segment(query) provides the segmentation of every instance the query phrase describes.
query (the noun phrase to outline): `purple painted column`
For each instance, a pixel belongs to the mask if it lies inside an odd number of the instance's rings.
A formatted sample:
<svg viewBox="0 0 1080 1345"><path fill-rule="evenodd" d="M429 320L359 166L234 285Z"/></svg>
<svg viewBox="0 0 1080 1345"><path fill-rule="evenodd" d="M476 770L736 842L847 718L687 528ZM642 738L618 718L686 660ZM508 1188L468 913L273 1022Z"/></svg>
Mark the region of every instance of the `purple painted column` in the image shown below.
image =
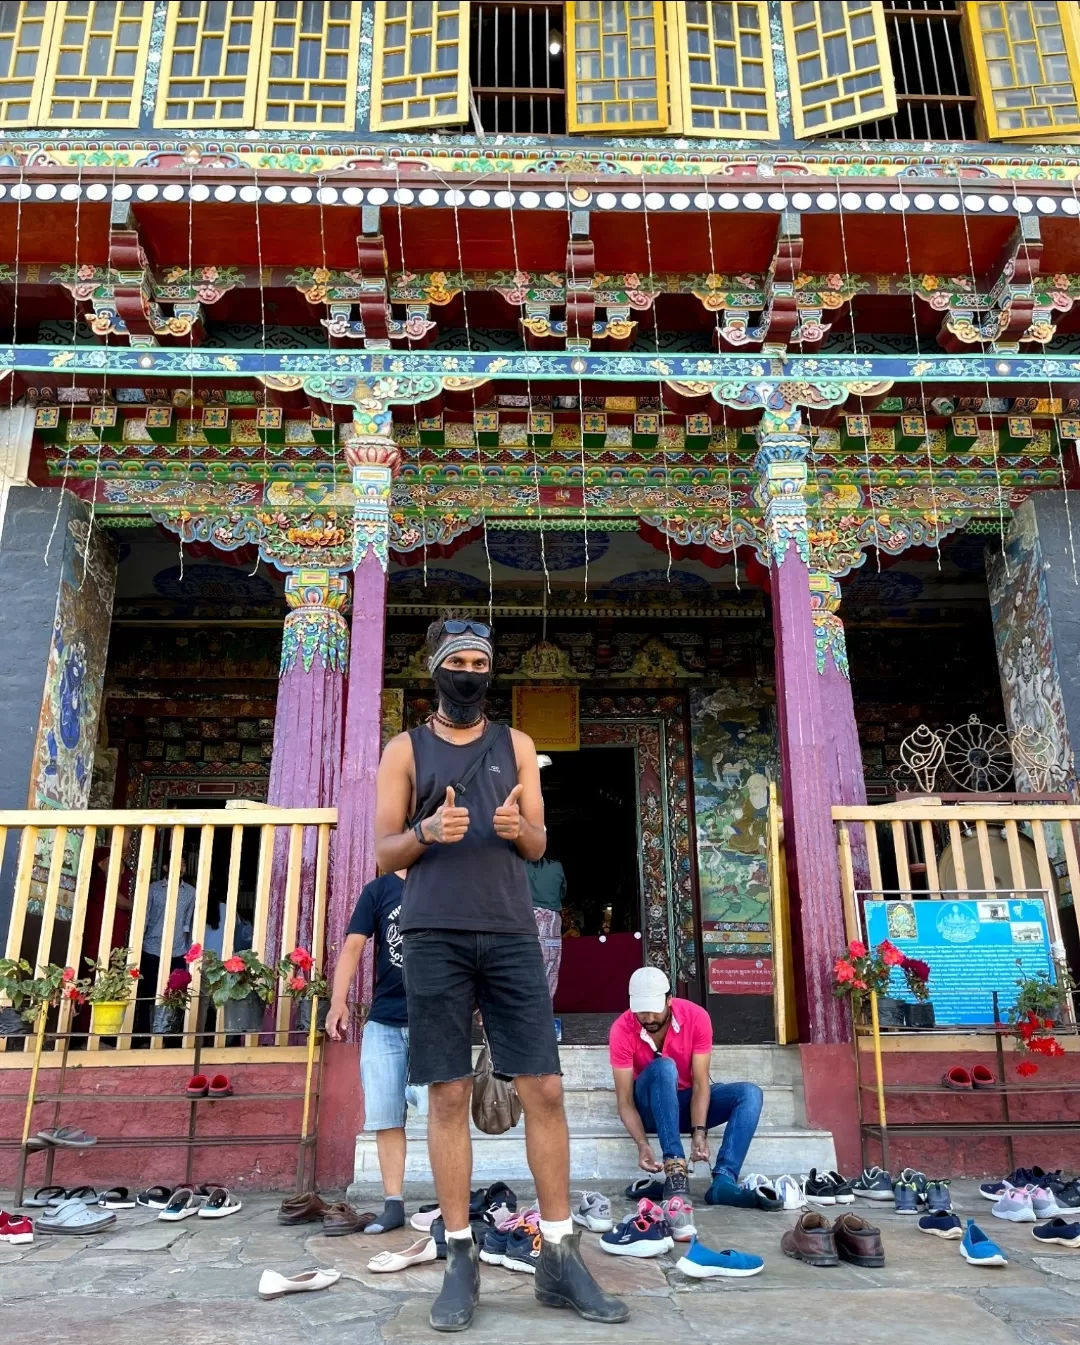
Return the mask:
<svg viewBox="0 0 1080 1345"><path fill-rule="evenodd" d="M354 509L354 571L351 650L338 807L337 840L327 928L328 963L331 969L361 887L375 876L374 833L375 780L381 751L381 703L384 657L390 487L401 460L393 441L374 436L349 442L345 453L351 465L356 502ZM370 958L366 958L357 981L370 981Z"/></svg>
<svg viewBox="0 0 1080 1345"><path fill-rule="evenodd" d="M827 702L817 664L817 643L810 599L809 544L805 498L808 440L798 432L797 413L782 420L766 411L758 435L757 468L765 501L765 523L769 551L777 684L777 708L780 743L785 846L790 891L793 899L792 923L797 992L804 1036L812 1043L839 1043L851 1037L847 1015L832 993L832 963L846 942L833 822L831 753Z"/></svg>
<svg viewBox="0 0 1080 1345"><path fill-rule="evenodd" d="M837 613L840 603L840 586L828 573L813 570L809 576L810 602L815 635L816 664L821 684L821 696L829 742L828 763L833 784L832 795L834 803L850 806L866 805L866 793L860 742L855 718L843 621Z"/></svg>
<svg viewBox="0 0 1080 1345"><path fill-rule="evenodd" d="M331 807L337 800L341 753L345 677L348 669L349 633L342 613L348 594L347 578L324 569L297 570L286 577L286 600L290 609L284 625L268 801L273 807ZM281 924L284 907L288 838L287 830L276 836L267 941L268 960L275 961L281 954ZM301 873L301 905L298 924L298 943L309 948L312 934L311 895L313 891L318 835L313 827L304 833Z"/></svg>

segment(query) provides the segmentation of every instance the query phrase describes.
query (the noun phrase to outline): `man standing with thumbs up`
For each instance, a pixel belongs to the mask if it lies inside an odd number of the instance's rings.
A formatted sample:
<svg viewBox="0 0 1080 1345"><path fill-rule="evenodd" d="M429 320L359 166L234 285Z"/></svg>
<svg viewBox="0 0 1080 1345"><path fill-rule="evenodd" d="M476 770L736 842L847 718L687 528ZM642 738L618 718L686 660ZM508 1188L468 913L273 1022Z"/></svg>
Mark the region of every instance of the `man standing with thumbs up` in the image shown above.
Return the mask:
<svg viewBox="0 0 1080 1345"><path fill-rule="evenodd" d="M553 1018L524 862L541 858L547 843L536 749L527 734L488 722L482 710L493 670L492 630L484 622L447 618L428 628L428 664L438 695L438 708L424 725L392 740L385 749L378 772L375 823L376 858L382 871L408 870L400 920L410 1032L410 1083L429 1086L429 1153L447 1236L447 1270L429 1319L436 1330L457 1331L469 1326L479 1297L479 1260L468 1220L472 1161L469 1119L472 1084L471 1015L479 1004L496 1074L514 1080L525 1114L527 1152L540 1207L541 1250L536 1264L535 1291L540 1303L573 1308L588 1321L619 1322L630 1316L625 1304L600 1290L582 1261L569 1206L569 1144Z"/></svg>

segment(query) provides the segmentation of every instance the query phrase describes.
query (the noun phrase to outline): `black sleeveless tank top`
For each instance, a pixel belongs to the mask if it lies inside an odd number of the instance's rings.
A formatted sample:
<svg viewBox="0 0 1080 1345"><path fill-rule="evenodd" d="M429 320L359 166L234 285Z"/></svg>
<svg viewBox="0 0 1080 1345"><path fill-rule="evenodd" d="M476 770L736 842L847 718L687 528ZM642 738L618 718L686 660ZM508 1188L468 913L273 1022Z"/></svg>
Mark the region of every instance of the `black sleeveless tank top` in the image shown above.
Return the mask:
<svg viewBox="0 0 1080 1345"><path fill-rule="evenodd" d="M513 843L496 836L492 817L518 782L517 768L511 735L505 725L489 724L486 733L497 736L458 805L469 808L470 826L460 843L430 845L408 870L399 925L402 933L424 929L446 929L516 935L537 933L525 866ZM416 805L410 826L434 814L445 799L446 789L460 779L470 765L482 739L458 746L441 739L426 725L410 731L415 765Z"/></svg>

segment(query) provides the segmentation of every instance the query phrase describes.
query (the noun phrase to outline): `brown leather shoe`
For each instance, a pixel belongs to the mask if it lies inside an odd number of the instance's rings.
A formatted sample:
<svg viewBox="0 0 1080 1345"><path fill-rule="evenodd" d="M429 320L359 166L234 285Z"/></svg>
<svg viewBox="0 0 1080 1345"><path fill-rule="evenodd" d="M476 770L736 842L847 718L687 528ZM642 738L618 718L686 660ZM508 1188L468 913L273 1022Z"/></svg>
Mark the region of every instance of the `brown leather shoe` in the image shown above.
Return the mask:
<svg viewBox="0 0 1080 1345"><path fill-rule="evenodd" d="M790 1257L801 1260L810 1265L824 1267L838 1265L837 1247L829 1220L815 1210L800 1215L794 1227L783 1234L781 1244L783 1252Z"/></svg>
<svg viewBox="0 0 1080 1345"><path fill-rule="evenodd" d="M277 1217L279 1223L285 1225L295 1225L310 1222L317 1222L323 1219L327 1207L318 1195L313 1192L307 1192L288 1197L281 1202Z"/></svg>
<svg viewBox="0 0 1080 1345"><path fill-rule="evenodd" d="M879 1230L873 1227L863 1218L850 1212L839 1217L833 1225L833 1234L837 1252L840 1258L854 1265L868 1267L879 1267L884 1265L885 1258Z"/></svg>
<svg viewBox="0 0 1080 1345"><path fill-rule="evenodd" d="M373 1212L358 1213L349 1204L341 1202L326 1206L323 1218L323 1231L326 1236L340 1236L362 1231L379 1217Z"/></svg>

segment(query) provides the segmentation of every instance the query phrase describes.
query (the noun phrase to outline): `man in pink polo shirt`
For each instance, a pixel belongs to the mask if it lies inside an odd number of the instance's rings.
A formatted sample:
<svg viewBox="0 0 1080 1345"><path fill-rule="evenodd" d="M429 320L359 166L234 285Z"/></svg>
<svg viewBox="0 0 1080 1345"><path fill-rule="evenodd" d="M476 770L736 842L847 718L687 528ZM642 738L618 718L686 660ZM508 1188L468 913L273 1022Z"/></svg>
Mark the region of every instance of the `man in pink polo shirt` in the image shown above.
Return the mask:
<svg viewBox="0 0 1080 1345"><path fill-rule="evenodd" d="M660 968L642 967L632 974L629 985L630 1008L611 1025L609 1051L620 1118L639 1150L639 1166L649 1173L664 1171L665 1178L663 1198L688 1197L687 1163L681 1135L691 1133L691 1162L709 1162L708 1130L724 1123L725 1129L706 1199L708 1204L756 1205L754 1194L740 1190L737 1179L759 1121L763 1092L753 1083L712 1084L709 1075L712 1044L712 1023L706 1011L696 1003L671 996L668 978ZM658 1163L646 1136L657 1134L664 1162Z"/></svg>

